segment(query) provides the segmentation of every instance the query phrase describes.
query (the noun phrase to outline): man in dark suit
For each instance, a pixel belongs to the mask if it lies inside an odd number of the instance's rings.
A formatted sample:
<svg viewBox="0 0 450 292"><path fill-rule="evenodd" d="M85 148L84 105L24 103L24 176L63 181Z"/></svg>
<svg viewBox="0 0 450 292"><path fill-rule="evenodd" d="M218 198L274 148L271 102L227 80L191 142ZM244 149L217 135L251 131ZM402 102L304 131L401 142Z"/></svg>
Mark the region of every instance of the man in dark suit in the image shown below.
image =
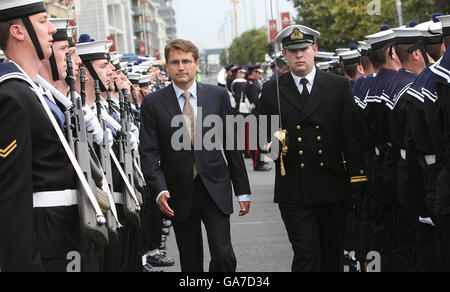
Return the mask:
<svg viewBox="0 0 450 292"><path fill-rule="evenodd" d="M278 35L277 42L282 42L284 47L283 53L292 71L283 75L277 80L267 82L264 86L260 103L260 116L268 116L279 115L279 105L281 109L280 117L283 130L287 130L288 135L287 150L282 152L283 162L278 158L276 165L275 201L279 206L294 252L293 271L343 271L343 253L345 204L351 199L352 183L357 184L368 181L363 166L360 136L356 126L357 111L349 81L345 78L322 72L315 67L314 58L318 50L316 42L321 33L301 25L297 25L286 28ZM279 142L273 138L271 146ZM279 99L276 91L279 83ZM268 137L274 136L269 129ZM270 147L263 147L266 151L270 151ZM280 170L283 163L285 172Z"/></svg>
<svg viewBox="0 0 450 292"><path fill-rule="evenodd" d="M240 217L246 215L250 208L250 188L242 152L217 149L213 150L206 149L198 143L213 128L202 125L205 118L215 114L223 124L226 132L225 118L232 115L229 95L225 89L196 82L195 78L199 65L198 49L190 41L176 40L167 45L165 52L168 69L173 84L146 97L141 107L141 155L143 172L150 189L151 194L156 200L161 211L172 220L180 255L182 272L203 272L203 247L201 223L203 221L206 228L211 255L210 272L233 272L236 268L236 260L231 242L229 218L233 211L232 202L232 183L241 207ZM173 127L174 121L184 116L185 123L180 127L178 123ZM177 143L188 145L180 150ZM181 130L184 134L179 138L175 138ZM224 132L222 145L226 145Z"/></svg>

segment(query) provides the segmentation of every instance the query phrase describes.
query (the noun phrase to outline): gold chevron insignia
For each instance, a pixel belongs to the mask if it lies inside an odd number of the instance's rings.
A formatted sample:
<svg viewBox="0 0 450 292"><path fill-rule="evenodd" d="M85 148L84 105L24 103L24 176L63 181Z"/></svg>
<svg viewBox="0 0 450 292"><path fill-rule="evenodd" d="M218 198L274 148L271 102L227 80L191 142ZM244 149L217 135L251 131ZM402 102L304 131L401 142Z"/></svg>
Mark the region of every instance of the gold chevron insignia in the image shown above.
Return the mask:
<svg viewBox="0 0 450 292"><path fill-rule="evenodd" d="M17 147L17 140L14 140L9 146L4 149L0 149L0 156L1 158L5 158L9 156Z"/></svg>

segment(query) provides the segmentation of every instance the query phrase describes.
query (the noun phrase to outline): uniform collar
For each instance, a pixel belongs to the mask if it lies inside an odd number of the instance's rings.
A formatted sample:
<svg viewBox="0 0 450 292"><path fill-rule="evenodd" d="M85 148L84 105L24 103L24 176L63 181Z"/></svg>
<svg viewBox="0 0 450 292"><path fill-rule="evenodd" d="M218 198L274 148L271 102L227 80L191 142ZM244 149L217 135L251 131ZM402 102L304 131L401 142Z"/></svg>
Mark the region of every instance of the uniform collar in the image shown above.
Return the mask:
<svg viewBox="0 0 450 292"><path fill-rule="evenodd" d="M315 85L314 84L315 79L317 72L316 66L315 65L313 69L307 76L303 77L300 77L296 75L291 72L291 74L294 80L296 85L298 86L302 83L300 83L301 79L306 78L311 86Z"/></svg>
<svg viewBox="0 0 450 292"><path fill-rule="evenodd" d="M185 90L188 91L195 100L197 96L197 83L196 80L188 90ZM177 99L179 99L185 91L177 86L173 82L173 86Z"/></svg>

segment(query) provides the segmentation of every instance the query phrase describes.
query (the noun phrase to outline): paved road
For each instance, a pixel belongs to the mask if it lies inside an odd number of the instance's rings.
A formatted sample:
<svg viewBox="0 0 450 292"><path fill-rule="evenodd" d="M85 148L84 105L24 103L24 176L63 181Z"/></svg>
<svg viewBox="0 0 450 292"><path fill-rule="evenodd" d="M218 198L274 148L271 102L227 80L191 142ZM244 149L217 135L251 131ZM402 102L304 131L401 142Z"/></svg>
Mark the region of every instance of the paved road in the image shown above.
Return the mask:
<svg viewBox="0 0 450 292"><path fill-rule="evenodd" d="M270 172L254 172L252 166L251 160L246 160L247 167L253 195L251 213L243 218L238 216L239 205L236 201L234 209L237 212L231 216L231 224L232 240L238 263L237 272L290 272L293 255L292 251L282 219L277 205L273 203L274 173L274 169ZM173 257L176 261L176 266L163 269L168 272L180 272L178 251L176 246L175 237L172 230L167 242L167 248L168 256ZM205 271L208 271L210 259L206 234L204 231L205 267ZM217 80L215 75L203 76L203 81L212 84L216 84Z"/></svg>

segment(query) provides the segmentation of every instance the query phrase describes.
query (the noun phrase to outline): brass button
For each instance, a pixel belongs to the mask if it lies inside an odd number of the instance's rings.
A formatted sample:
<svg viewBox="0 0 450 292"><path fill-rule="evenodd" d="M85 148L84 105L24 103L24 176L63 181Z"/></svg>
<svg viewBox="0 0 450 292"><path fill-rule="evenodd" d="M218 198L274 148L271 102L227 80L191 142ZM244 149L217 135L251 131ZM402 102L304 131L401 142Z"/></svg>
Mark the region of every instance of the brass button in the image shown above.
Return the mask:
<svg viewBox="0 0 450 292"><path fill-rule="evenodd" d="M299 124L297 127L297 130L301 130L301 126Z"/></svg>
<svg viewBox="0 0 450 292"><path fill-rule="evenodd" d="M322 168L326 165L324 163L320 163L320 167Z"/></svg>
<svg viewBox="0 0 450 292"><path fill-rule="evenodd" d="M298 143L299 141L301 143L303 140L300 136L298 139Z"/></svg>
<svg viewBox="0 0 450 292"><path fill-rule="evenodd" d="M304 151L300 150L302 151L299 151L299 155L302 156L304 155Z"/></svg>
<svg viewBox="0 0 450 292"><path fill-rule="evenodd" d="M316 130L320 130L320 126L316 126Z"/></svg>
<svg viewBox="0 0 450 292"><path fill-rule="evenodd" d="M317 141L321 141L322 139L321 135L320 137L319 135L317 138Z"/></svg>
<svg viewBox="0 0 450 292"><path fill-rule="evenodd" d="M323 150L319 150L318 154L321 155L323 155Z"/></svg>
<svg viewBox="0 0 450 292"><path fill-rule="evenodd" d="M305 164L302 163L300 166L301 168L305 168Z"/></svg>

